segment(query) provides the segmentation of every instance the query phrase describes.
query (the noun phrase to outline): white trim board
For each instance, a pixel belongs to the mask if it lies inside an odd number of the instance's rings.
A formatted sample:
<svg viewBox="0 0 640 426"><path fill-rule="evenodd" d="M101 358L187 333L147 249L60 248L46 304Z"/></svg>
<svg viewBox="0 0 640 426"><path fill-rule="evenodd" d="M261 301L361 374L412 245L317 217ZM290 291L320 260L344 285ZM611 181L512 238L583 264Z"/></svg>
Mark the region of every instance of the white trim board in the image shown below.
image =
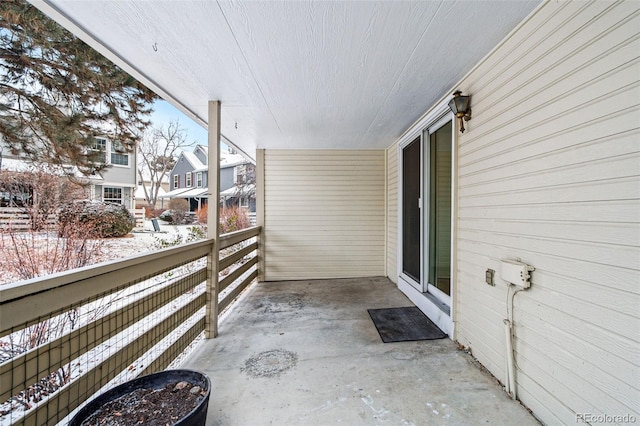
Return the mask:
<svg viewBox="0 0 640 426"><path fill-rule="evenodd" d="M424 294L408 283L401 277L398 278L398 287L424 314L444 332L447 334L450 339L454 339L454 325L451 316L438 307Z"/></svg>

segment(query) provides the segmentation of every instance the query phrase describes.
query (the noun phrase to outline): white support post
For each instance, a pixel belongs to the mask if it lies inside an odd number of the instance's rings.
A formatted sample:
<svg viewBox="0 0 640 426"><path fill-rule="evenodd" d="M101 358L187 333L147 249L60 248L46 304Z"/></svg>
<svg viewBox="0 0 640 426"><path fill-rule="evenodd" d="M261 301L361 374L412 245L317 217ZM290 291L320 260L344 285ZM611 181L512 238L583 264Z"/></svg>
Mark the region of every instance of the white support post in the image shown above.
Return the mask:
<svg viewBox="0 0 640 426"><path fill-rule="evenodd" d="M218 286L219 262L219 226L220 170L220 130L221 106L220 101L209 101L208 106L208 183L207 238L214 240L211 252L208 257L207 266L207 276L205 334L207 339L216 337L218 333L218 300L219 290Z"/></svg>
<svg viewBox="0 0 640 426"><path fill-rule="evenodd" d="M265 149L257 149L256 156L256 225L262 227L258 239L259 246L258 251L258 281L265 281L265 276L266 261L265 256L265 184L264 180L265 166Z"/></svg>

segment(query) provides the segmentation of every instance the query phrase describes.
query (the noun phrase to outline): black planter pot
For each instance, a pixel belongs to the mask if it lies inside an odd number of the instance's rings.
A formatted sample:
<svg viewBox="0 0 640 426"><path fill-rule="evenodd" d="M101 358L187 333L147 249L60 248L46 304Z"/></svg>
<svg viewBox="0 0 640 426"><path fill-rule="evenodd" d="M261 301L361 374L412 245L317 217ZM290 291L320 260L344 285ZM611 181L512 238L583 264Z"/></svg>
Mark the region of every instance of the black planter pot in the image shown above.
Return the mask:
<svg viewBox="0 0 640 426"><path fill-rule="evenodd" d="M104 393L93 400L76 413L70 422L68 426L80 426L84 420L88 418L101 407L111 401L138 389L162 389L168 384L183 381L187 381L195 386L199 386L207 392L195 408L187 415L175 423L175 425L188 426L205 426L211 387L209 378L205 374L191 370L167 370L160 372L137 378L117 386Z"/></svg>

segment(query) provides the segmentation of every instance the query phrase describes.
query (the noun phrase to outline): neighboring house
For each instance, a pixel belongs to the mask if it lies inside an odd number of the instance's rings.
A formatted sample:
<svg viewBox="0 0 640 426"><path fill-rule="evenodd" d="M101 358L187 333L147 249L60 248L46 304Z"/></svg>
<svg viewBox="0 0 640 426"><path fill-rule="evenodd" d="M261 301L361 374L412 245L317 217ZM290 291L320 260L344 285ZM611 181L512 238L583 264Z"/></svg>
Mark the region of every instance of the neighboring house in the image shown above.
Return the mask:
<svg viewBox="0 0 640 426"><path fill-rule="evenodd" d="M77 179L87 184L86 199L122 204L131 209L134 208L133 198L136 185L136 152L126 153L115 143L104 137L96 137L93 149L103 153L104 162L110 166L98 175L85 176L76 171L74 174ZM0 166L2 170L26 173L30 171L30 162L17 156L12 156L4 150L2 154L2 162Z"/></svg>
<svg viewBox="0 0 640 426"><path fill-rule="evenodd" d="M134 209L134 193L137 181L136 172L137 159L135 150L130 153L123 152L122 148L118 144L103 137L98 137L95 142L94 149L103 152L105 163L111 166L101 173L100 179L88 178L91 189L90 194L90 199L121 204L130 209Z"/></svg>
<svg viewBox="0 0 640 426"><path fill-rule="evenodd" d="M255 179L255 165L247 161L242 156L234 155L230 158L223 158L220 165L221 186L220 197L221 204L226 207L237 206L246 209L250 212L256 212L256 201L255 196L256 192Z"/></svg>
<svg viewBox="0 0 640 426"><path fill-rule="evenodd" d="M178 158L174 166L169 175L169 191L163 197L163 199L186 199L189 203L189 211L196 211L207 204L207 148L201 145L197 145L192 152L183 151Z"/></svg>
<svg viewBox="0 0 640 426"><path fill-rule="evenodd" d="M162 198L181 198L189 201L190 211L196 211L201 207L207 204L208 180L208 148L198 144L191 153L183 150L169 176L170 191ZM242 156L229 151L222 153L220 164L220 182L221 202L223 206L239 205L247 208L251 211L255 211L255 184L248 184L247 178L252 172L255 177L255 166L249 162Z"/></svg>

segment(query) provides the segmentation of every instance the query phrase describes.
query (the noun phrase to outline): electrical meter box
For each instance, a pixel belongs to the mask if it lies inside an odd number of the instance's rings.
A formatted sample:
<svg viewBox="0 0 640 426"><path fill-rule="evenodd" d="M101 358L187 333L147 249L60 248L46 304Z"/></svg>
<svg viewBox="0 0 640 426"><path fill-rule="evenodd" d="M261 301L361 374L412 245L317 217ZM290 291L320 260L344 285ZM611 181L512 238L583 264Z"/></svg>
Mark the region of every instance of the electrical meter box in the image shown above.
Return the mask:
<svg viewBox="0 0 640 426"><path fill-rule="evenodd" d="M528 288L531 286L530 277L531 279L530 272L536 269L532 266L516 260L511 260L505 259L501 261L500 278L519 287Z"/></svg>

